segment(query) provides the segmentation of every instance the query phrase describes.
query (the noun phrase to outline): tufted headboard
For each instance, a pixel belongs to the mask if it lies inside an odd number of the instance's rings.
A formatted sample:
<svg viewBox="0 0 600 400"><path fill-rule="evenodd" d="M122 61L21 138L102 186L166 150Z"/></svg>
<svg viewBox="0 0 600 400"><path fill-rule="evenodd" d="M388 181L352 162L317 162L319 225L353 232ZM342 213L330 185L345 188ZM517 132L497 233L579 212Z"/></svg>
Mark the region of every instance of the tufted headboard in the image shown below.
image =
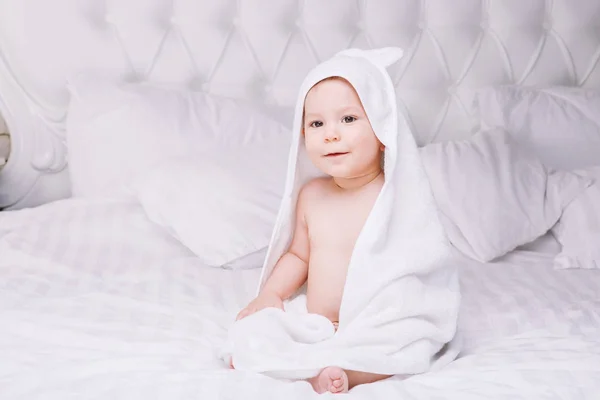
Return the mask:
<svg viewBox="0 0 600 400"><path fill-rule="evenodd" d="M0 112L10 130L12 150L8 163L0 174L0 207L16 208L30 206L69 196L67 152L64 143L65 110L69 101L64 81L70 73L84 69L97 69L135 81L145 80L182 84L194 89L279 106L292 106L299 84L310 67L343 48L360 47L400 46L405 49L405 58L390 70L397 87L400 106L410 119L420 144L470 135L470 123L460 96L460 88L499 84L600 86L600 0L51 0L2 0L0 4Z"/></svg>

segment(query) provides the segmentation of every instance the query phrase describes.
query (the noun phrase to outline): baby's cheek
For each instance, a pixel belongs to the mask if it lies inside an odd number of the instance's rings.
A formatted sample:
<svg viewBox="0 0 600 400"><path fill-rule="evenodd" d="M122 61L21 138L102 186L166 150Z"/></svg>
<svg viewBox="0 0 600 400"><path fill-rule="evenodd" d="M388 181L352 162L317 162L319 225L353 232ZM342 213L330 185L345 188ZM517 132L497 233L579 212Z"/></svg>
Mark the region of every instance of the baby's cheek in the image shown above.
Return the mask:
<svg viewBox="0 0 600 400"><path fill-rule="evenodd" d="M365 135L362 135L362 137L360 136L356 138L354 145L355 148L360 150L359 152L362 154L367 154L372 152L373 144L373 140Z"/></svg>
<svg viewBox="0 0 600 400"><path fill-rule="evenodd" d="M361 150L357 152L358 159L357 161L363 166L369 165L376 160L379 160L381 157L381 153L379 149L379 145L372 141L364 141L359 144Z"/></svg>
<svg viewBox="0 0 600 400"><path fill-rule="evenodd" d="M305 147L307 152L311 157L316 151L316 146L310 140L306 140L305 143Z"/></svg>
<svg viewBox="0 0 600 400"><path fill-rule="evenodd" d="M319 147L307 142L305 146L309 159L314 163L319 163L321 157L320 156L320 151Z"/></svg>

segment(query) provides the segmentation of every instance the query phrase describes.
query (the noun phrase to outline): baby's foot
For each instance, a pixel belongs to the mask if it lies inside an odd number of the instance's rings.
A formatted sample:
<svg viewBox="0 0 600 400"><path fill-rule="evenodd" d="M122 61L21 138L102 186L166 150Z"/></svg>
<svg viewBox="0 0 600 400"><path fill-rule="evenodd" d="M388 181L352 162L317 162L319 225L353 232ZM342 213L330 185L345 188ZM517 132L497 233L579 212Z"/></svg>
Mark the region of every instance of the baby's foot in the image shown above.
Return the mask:
<svg viewBox="0 0 600 400"><path fill-rule="evenodd" d="M328 391L332 393L341 393L348 392L348 378L346 372L342 368L336 367L327 367L321 371L319 375L311 379L310 382L317 393L323 393Z"/></svg>

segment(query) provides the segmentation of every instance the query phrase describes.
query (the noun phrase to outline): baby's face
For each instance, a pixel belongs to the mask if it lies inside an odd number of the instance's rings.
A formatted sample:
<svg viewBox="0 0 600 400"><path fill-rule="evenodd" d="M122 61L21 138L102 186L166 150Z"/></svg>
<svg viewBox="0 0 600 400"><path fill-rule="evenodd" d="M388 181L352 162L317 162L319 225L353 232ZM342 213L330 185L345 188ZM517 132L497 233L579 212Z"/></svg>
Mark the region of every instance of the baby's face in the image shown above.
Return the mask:
<svg viewBox="0 0 600 400"><path fill-rule="evenodd" d="M356 178L379 170L383 146L377 138L371 126L358 95L352 86L345 80L336 78L323 81L314 86L308 93L305 100L303 127L307 152L315 166L325 173L335 178Z"/></svg>

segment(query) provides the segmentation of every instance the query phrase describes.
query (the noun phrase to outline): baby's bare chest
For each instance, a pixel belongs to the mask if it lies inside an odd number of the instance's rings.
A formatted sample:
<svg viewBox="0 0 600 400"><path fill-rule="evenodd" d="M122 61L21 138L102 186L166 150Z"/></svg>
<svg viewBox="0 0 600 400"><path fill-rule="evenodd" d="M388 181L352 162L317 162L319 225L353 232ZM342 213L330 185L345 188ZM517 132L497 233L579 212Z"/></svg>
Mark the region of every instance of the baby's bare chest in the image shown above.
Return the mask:
<svg viewBox="0 0 600 400"><path fill-rule="evenodd" d="M312 208L311 212L307 217L307 223L310 241L311 250L324 249L337 250L353 248L358 237L369 215L372 205L370 199L360 199L353 201L346 199L337 200L331 199Z"/></svg>

